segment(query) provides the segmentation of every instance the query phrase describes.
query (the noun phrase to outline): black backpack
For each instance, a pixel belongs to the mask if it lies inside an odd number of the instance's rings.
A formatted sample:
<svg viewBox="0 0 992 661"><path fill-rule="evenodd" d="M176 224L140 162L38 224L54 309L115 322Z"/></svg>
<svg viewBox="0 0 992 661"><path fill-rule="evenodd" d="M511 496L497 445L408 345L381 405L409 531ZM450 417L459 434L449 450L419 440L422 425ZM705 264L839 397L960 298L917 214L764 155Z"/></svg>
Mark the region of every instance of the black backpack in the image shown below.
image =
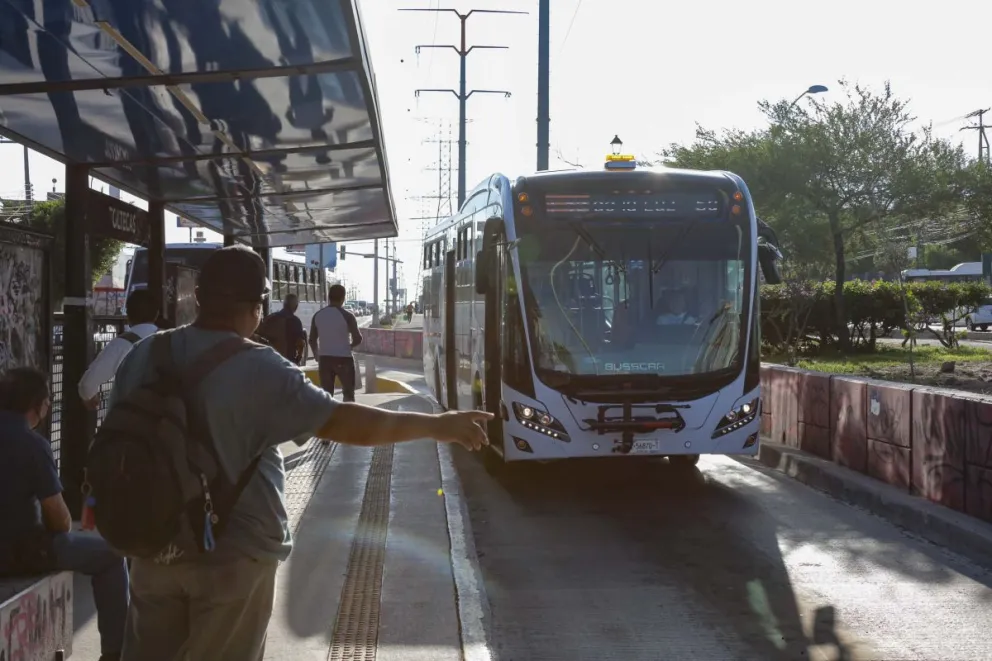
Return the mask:
<svg viewBox="0 0 992 661"><path fill-rule="evenodd" d="M124 556L151 559L164 565L214 550L215 539L222 534L236 501L254 473L261 457L257 457L233 484L222 467L205 421L191 420L189 403L194 398L198 384L214 369L239 352L258 345L241 338L225 339L204 352L185 371L176 368L172 353L172 331L158 332L151 340L149 369L145 382L113 405L96 434L88 455L84 491L90 498L97 529L109 545Z"/></svg>

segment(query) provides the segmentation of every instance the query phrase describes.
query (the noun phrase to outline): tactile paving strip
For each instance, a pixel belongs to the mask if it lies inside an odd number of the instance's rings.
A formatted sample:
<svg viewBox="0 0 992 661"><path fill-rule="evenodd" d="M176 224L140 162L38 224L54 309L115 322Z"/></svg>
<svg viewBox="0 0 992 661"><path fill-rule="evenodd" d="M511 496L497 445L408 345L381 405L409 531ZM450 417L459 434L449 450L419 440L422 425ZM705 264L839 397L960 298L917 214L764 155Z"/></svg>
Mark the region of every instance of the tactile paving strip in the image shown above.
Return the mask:
<svg viewBox="0 0 992 661"><path fill-rule="evenodd" d="M380 609L380 598L390 504L390 494L393 454L393 445L374 449L355 536L350 551L345 578L331 640L328 661L375 661Z"/></svg>
<svg viewBox="0 0 992 661"><path fill-rule="evenodd" d="M287 465L284 495L290 529L294 535L337 445L333 442L327 445L323 444L319 439L313 438L304 449L287 460Z"/></svg>

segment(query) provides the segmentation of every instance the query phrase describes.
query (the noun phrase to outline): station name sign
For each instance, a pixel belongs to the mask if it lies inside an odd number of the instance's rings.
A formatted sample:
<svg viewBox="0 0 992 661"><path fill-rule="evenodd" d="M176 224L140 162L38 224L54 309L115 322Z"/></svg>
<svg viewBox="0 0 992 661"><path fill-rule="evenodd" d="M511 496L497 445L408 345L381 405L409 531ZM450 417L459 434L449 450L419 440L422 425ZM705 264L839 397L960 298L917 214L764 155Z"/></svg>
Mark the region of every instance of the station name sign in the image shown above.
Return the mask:
<svg viewBox="0 0 992 661"><path fill-rule="evenodd" d="M132 244L147 247L150 234L150 219L147 212L119 199L94 190L88 190L87 219L90 232L97 235L120 240Z"/></svg>

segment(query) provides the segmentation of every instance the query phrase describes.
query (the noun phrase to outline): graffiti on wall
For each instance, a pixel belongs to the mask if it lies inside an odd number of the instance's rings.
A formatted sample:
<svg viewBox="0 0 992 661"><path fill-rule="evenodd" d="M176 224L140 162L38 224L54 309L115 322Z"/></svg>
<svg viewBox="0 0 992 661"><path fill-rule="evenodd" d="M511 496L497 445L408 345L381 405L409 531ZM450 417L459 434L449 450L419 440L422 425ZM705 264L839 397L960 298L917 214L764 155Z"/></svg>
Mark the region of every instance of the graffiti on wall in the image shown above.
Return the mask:
<svg viewBox="0 0 992 661"><path fill-rule="evenodd" d="M48 306L45 297L46 266L45 251L37 247L4 241L5 235L0 233L0 371L15 366L31 366L48 372L48 345L47 330Z"/></svg>
<svg viewBox="0 0 992 661"><path fill-rule="evenodd" d="M66 658L70 655L73 630L72 595L72 575L69 571L48 576L34 584L32 588L5 603L0 610L0 661L48 661L54 657L56 651L64 649Z"/></svg>

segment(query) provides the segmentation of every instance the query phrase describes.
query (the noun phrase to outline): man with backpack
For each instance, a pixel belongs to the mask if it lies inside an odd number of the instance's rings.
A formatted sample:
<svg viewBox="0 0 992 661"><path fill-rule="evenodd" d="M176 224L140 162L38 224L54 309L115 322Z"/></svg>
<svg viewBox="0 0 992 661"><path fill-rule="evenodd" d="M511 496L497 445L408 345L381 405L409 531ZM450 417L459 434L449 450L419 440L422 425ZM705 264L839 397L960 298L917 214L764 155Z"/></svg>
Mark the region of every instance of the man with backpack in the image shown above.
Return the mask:
<svg viewBox="0 0 992 661"><path fill-rule="evenodd" d="M258 255L245 247L233 246L214 251L201 268L196 293L200 311L194 324L158 334L137 344L118 370L107 416L97 433L87 461L87 480L96 526L112 546L132 558L131 600L122 658L128 661L262 661L273 601L277 566L288 557L292 544L284 499L285 471L279 445L292 439L302 446L313 436L366 447L424 438L458 443L471 450L488 444L482 424L492 416L477 410L433 415L387 411L353 403L341 404L308 380L302 371L272 349L246 340L256 331L269 287L265 264Z"/></svg>
<svg viewBox="0 0 992 661"><path fill-rule="evenodd" d="M99 406L102 385L113 378L120 364L136 342L158 331L155 323L159 315L159 311L150 292L144 288L131 293L127 300L127 317L129 330L110 341L88 367L78 385L79 395L89 408L95 411Z"/></svg>

